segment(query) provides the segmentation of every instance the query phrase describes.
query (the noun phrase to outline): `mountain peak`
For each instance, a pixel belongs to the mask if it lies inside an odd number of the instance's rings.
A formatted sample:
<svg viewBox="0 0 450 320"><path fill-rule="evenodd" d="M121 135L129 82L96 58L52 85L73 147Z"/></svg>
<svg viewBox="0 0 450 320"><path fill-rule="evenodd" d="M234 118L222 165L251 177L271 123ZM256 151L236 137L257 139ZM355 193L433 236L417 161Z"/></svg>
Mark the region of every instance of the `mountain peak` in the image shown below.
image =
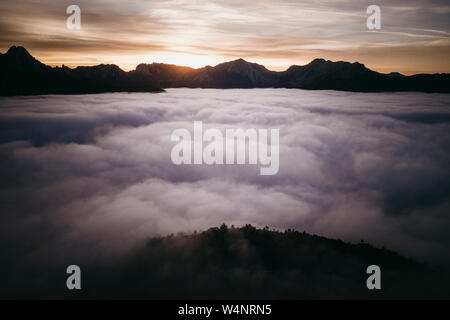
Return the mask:
<svg viewBox="0 0 450 320"><path fill-rule="evenodd" d="M390 72L392 73L387 74L387 76L397 78L402 78L406 76L398 72Z"/></svg>
<svg viewBox="0 0 450 320"><path fill-rule="evenodd" d="M240 58L235 60L234 60L223 63L223 64L236 65L251 65L253 64L247 61L242 58Z"/></svg>
<svg viewBox="0 0 450 320"><path fill-rule="evenodd" d="M222 63L216 66L216 68L227 68L229 72L230 71L239 72L243 71L258 70L263 71L261 70L268 71L263 65L260 65L256 63L249 62L241 58L235 60L227 62Z"/></svg>
<svg viewBox="0 0 450 320"><path fill-rule="evenodd" d="M13 67L19 70L26 71L36 71L41 70L47 67L32 56L29 53L24 47L20 46L11 46L7 52L4 56L4 63L9 67Z"/></svg>
<svg viewBox="0 0 450 320"><path fill-rule="evenodd" d="M20 46L11 46L7 52L6 54L12 56L10 55L25 57L32 57L29 53L24 47Z"/></svg>
<svg viewBox="0 0 450 320"><path fill-rule="evenodd" d="M321 64L326 62L328 61L322 58L318 58L314 59L314 60L309 63L311 64Z"/></svg>

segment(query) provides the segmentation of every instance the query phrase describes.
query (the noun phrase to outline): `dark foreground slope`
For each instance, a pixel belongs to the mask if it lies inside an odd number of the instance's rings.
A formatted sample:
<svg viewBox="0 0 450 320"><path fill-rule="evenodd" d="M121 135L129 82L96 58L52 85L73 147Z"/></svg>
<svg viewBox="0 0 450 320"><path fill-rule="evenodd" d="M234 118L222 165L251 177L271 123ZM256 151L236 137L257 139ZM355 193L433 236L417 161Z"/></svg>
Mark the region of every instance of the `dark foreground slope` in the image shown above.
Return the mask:
<svg viewBox="0 0 450 320"><path fill-rule="evenodd" d="M100 272L84 271L85 283L82 293L72 293L66 297L79 298L139 298L162 299L170 298L181 299L199 298L208 299L220 298L237 299L307 299L348 298L361 299L450 298L450 280L448 276L400 256L386 249L378 249L364 243L351 244L295 231L278 232L265 229L261 230L248 225L242 228L228 228L224 226L193 235L181 235L150 239L145 247L138 250L130 258L118 265ZM369 291L366 287L366 267L372 264L380 265L382 273L381 284L383 290Z"/></svg>
<svg viewBox="0 0 450 320"><path fill-rule="evenodd" d="M13 47L5 54L0 54L0 95L14 95L64 93L135 92L154 92L166 88L182 87L195 88L292 88L319 90L336 90L362 92L405 91L437 92L444 93L450 92L450 74L425 74L406 76L397 73L383 74L370 70L360 63L336 62L317 59L304 66L291 66L288 70L280 72L270 71L263 66L240 59L213 66L196 69L160 63L138 65L134 71L126 72L115 65L101 65L89 67L68 68L63 66L54 68L45 65L36 60L22 47Z"/></svg>
<svg viewBox="0 0 450 320"><path fill-rule="evenodd" d="M450 280L449 275L410 260L386 249L377 249L366 243L352 244L295 231L278 232L267 229L257 229L249 225L241 228L229 228L224 225L219 228L213 228L201 233L152 238L143 246L116 257L106 259L101 252L86 253L84 258L70 256L72 252L60 252L52 259L45 259L38 263L26 262L3 261L0 270L3 276L0 291L0 298L20 298L45 299L49 298L80 299L292 299L414 299L450 298ZM66 287L66 267L72 264L78 264L82 271L82 290L69 291ZM369 291L366 286L367 275L366 270L372 263L381 267L381 290Z"/></svg>

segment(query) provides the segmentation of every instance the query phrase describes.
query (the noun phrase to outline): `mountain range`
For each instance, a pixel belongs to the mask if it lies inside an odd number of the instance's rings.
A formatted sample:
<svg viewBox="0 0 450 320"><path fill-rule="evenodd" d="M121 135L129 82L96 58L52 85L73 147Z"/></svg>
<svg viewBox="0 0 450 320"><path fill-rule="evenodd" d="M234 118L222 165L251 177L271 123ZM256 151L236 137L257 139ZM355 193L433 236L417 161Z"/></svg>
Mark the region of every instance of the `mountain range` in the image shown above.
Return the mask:
<svg viewBox="0 0 450 320"><path fill-rule="evenodd" d="M306 65L300 66L294 65L281 72L271 71L261 65L240 59L220 64L214 67L208 66L197 69L161 63L139 64L135 70L127 72L115 65L105 64L72 68L47 66L36 59L22 46L13 46L4 54L0 54L0 96L46 94L75 94L113 92L161 92L165 88L185 87L192 88L292 88L315 90L336 90L362 92L403 91L437 92L450 93L450 73L434 74L420 74L408 76L397 73L384 74L373 71L359 63L337 62L321 59L316 59Z"/></svg>

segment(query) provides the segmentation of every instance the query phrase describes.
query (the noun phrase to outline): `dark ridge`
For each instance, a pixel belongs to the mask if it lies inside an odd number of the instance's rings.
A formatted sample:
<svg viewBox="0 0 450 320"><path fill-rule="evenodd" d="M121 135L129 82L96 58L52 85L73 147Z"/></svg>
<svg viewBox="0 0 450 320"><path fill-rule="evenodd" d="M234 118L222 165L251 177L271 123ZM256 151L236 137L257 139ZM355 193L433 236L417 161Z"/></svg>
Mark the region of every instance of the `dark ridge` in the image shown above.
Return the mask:
<svg viewBox="0 0 450 320"><path fill-rule="evenodd" d="M159 92L163 90L150 79L143 79L132 76L115 65L101 65L89 67L79 67L72 69L64 66L52 68L41 63L30 55L25 48L13 46L9 49L7 53L0 55L0 95L8 96L17 95L52 94L78 94L112 92Z"/></svg>
<svg viewBox="0 0 450 320"><path fill-rule="evenodd" d="M150 238L146 245L130 253L127 258L106 265L99 263L83 264L83 280L86 284L81 292L70 292L63 286L50 288L43 286L42 282L25 279L27 287L36 295L47 298L112 299L439 299L450 298L450 275L403 257L385 248L376 248L362 241L356 245L292 230L282 232L266 229L257 229L250 225L239 228L223 226L203 232L193 234ZM381 290L368 290L366 284L368 276L366 272L368 265L378 265L381 269ZM40 277L49 277L48 283L60 283L55 278L58 270L37 271ZM24 292L18 294L23 298Z"/></svg>
<svg viewBox="0 0 450 320"><path fill-rule="evenodd" d="M402 78L406 76L402 74L397 72L392 72L388 74L387 75L387 76L399 78Z"/></svg>
<svg viewBox="0 0 450 320"><path fill-rule="evenodd" d="M372 299L437 298L450 297L450 279L448 275L439 273L428 267L405 258L385 248L379 249L365 243L352 244L292 230L281 232L275 231L268 228L258 229L250 225L239 228L231 228L223 225L219 228L213 228L199 234L174 236L150 239L145 248L137 252L135 256L122 267L123 283L140 283L128 292L132 297L166 298L288 299L335 298ZM366 268L373 264L380 266L382 273L382 290L369 291L366 286L367 275Z"/></svg>
<svg viewBox="0 0 450 320"><path fill-rule="evenodd" d="M407 76L396 73L384 74L373 71L358 62L352 63L342 61L334 62L322 59L316 59L303 66L294 65L281 72L270 71L261 65L240 59L198 69L159 63L147 64L139 64L134 71L126 72L114 65L101 65L90 67L78 67L74 69L63 67L52 68L41 63L32 57L25 48L12 46L6 54L0 54L0 95L18 95L59 93L63 94L78 93L123 92L158 92L165 88L183 87L197 88L294 88L316 90L336 90L362 92L373 92L412 91L450 93L450 74L422 74Z"/></svg>

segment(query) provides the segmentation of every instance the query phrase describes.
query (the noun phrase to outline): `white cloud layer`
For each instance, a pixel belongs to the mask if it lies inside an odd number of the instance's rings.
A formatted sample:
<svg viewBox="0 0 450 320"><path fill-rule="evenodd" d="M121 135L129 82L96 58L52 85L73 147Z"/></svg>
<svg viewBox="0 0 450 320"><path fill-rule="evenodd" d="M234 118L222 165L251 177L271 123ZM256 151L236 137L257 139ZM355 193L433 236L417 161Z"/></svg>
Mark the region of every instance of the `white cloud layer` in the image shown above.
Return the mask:
<svg viewBox="0 0 450 320"><path fill-rule="evenodd" d="M279 89L223 90L171 89L161 94L113 94L0 98L0 201L1 205L0 244L6 266L33 262L50 263L68 258L93 260L126 252L149 236L200 230L223 223L241 225L248 223L276 228L290 228L353 241L364 240L396 250L405 255L437 264L449 264L450 250L450 134L449 95L412 93L357 93ZM206 127L229 128L280 128L280 169L276 176L259 176L259 167L245 165L193 166L175 166L170 159L172 143L169 136L175 128L192 128L194 121L202 121Z"/></svg>

